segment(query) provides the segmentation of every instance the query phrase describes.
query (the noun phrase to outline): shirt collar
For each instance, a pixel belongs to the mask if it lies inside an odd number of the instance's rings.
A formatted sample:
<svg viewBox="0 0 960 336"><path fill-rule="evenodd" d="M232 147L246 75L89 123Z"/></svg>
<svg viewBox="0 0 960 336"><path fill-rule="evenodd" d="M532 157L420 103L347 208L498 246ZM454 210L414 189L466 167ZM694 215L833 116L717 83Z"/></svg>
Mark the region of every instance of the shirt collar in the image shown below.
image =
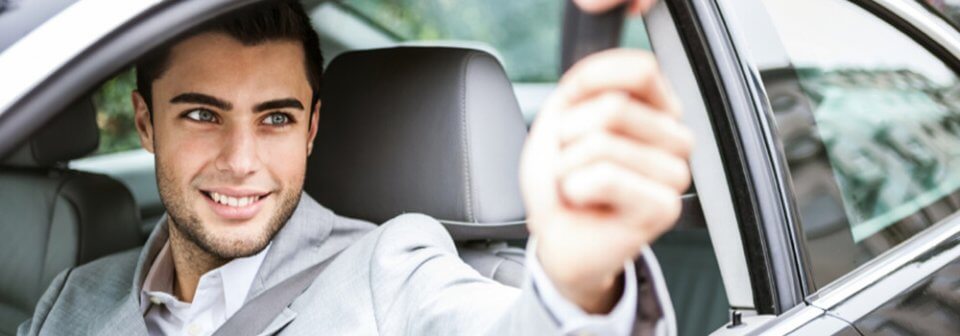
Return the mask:
<svg viewBox="0 0 960 336"><path fill-rule="evenodd" d="M224 296L224 313L229 317L243 306L250 288L259 269L273 242L255 255L248 257L234 259L227 263L202 275L198 283L198 290L201 285L210 281L218 273ZM141 313L145 313L151 304L156 303L151 301L150 297L158 297L163 304L173 304L186 305L173 296L173 285L175 269L168 241L163 246L149 269L142 286L141 295Z"/></svg>

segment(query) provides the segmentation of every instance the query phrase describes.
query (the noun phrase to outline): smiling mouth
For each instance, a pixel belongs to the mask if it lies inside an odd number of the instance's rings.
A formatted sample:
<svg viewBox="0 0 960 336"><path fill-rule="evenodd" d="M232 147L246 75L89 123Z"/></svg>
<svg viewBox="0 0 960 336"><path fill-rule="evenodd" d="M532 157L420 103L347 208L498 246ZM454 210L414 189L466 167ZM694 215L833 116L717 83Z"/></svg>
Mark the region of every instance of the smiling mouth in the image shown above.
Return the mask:
<svg viewBox="0 0 960 336"><path fill-rule="evenodd" d="M251 195L239 197L222 194L215 192L201 190L201 193L214 202L222 205L237 208L242 208L256 203L270 195L270 193L268 193L257 195Z"/></svg>

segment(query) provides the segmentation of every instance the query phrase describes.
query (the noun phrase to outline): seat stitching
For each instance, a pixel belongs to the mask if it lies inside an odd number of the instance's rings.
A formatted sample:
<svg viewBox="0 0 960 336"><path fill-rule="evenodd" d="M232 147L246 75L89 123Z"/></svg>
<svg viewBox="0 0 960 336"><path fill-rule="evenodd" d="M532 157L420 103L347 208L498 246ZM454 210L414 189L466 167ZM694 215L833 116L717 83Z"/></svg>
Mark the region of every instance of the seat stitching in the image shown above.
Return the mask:
<svg viewBox="0 0 960 336"><path fill-rule="evenodd" d="M475 53L470 53L461 63L460 99L461 129L462 134L461 141L461 145L463 169L466 207L465 208L467 220L472 222L476 221L473 210L474 205L472 196L473 188L471 177L470 154L469 129L467 125L466 98L467 64L475 57Z"/></svg>

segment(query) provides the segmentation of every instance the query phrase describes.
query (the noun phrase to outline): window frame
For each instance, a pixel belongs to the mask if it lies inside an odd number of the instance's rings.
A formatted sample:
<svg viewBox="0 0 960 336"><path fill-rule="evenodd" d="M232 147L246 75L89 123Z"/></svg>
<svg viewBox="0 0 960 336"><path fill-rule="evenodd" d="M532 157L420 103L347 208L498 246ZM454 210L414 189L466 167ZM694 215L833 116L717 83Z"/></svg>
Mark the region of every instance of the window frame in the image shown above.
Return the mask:
<svg viewBox="0 0 960 336"><path fill-rule="evenodd" d="M95 89L95 84L126 68L145 52L176 36L199 23L219 15L262 0L159 1L155 0L129 0L130 5L118 10L113 1L82 0L52 18L36 30L0 54L0 70L13 69L23 64L21 56L50 53L49 46L42 41L58 36L77 36L66 32L78 29L71 24L78 17L95 17L89 13L113 12L121 19L97 30L85 30L80 33L85 41L58 49L53 61L40 71L22 73L29 77L3 86L4 90L0 90L0 157L5 155L73 101Z"/></svg>

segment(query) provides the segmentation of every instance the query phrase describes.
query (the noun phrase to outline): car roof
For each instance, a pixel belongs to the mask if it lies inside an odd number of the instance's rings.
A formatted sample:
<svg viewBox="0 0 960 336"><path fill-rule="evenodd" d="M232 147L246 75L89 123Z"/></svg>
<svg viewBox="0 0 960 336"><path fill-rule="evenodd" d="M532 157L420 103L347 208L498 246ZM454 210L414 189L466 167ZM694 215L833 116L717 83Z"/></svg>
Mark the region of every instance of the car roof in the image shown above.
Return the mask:
<svg viewBox="0 0 960 336"><path fill-rule="evenodd" d="M40 1L18 0L0 0L0 30L5 33L0 35L0 51L3 51L20 39L49 19L64 9L77 2L79 0L46 0Z"/></svg>

